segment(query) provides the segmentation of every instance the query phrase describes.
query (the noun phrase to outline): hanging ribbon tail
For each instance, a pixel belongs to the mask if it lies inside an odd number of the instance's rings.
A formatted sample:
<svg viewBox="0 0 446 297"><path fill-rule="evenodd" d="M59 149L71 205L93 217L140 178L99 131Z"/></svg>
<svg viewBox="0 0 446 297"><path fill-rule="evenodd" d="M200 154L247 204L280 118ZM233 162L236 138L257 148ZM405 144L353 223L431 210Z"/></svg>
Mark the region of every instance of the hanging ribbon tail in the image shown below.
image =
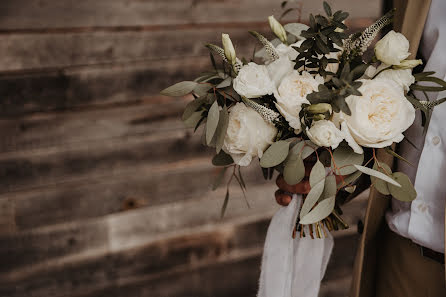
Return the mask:
<svg viewBox="0 0 446 297"><path fill-rule="evenodd" d="M323 278L334 244L332 235L328 233L328 237L320 239L317 238L313 239L309 236L301 238L298 234L294 240L292 234L302 203L302 196L294 194L290 204L286 207L282 207L273 217L267 233L262 261L258 297L317 297L319 292L321 282ZM309 230L306 226L305 230L308 235Z"/></svg>

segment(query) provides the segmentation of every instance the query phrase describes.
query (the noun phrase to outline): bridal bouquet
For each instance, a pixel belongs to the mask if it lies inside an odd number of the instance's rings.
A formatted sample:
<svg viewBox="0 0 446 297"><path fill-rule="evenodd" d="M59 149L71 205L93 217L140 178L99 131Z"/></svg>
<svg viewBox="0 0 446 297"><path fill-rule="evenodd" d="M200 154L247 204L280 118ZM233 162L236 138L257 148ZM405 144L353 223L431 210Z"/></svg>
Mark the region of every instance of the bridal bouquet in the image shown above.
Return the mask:
<svg viewBox="0 0 446 297"><path fill-rule="evenodd" d="M216 150L212 163L223 168L213 188L221 183L228 168L233 170L229 181L236 180L245 192L245 185L240 169L258 158L265 178L270 180L275 170L292 186L305 178L305 166L310 167L309 181L311 189L304 199L297 217L294 232L303 237L306 233L320 238L327 237L327 231L348 227L341 217L341 205L345 199L339 199L339 192L355 192L355 183L362 174L370 176L372 185L377 191L403 201L410 201L416 198L416 192L408 176L401 172L392 172L391 168L376 158L375 148L384 148L389 154L402 159L392 148L392 144L404 140L403 132L414 123L416 109L421 109L427 127L432 108L446 99L431 102L422 100L415 95L446 90L446 82L433 76L432 72L413 74L412 69L423 62L419 60L408 60L409 41L400 33L390 31L374 45L374 54L366 54L367 50L382 29L393 21L392 10L362 32L347 35L345 21L349 13L340 11L333 12L328 4L324 2L325 15L309 15L309 25L297 23L280 24L272 15L268 20L272 31L277 38L271 41L256 31L248 32L264 46L250 61L239 58L229 36L222 33L222 47L208 43L213 69L192 81L180 82L162 91L165 96L183 96L190 94L195 98L186 106L182 118L186 125L196 129L201 125L205 125L202 139L204 144ZM221 210L223 216L229 197L228 190ZM428 87L421 82L429 82Z"/></svg>

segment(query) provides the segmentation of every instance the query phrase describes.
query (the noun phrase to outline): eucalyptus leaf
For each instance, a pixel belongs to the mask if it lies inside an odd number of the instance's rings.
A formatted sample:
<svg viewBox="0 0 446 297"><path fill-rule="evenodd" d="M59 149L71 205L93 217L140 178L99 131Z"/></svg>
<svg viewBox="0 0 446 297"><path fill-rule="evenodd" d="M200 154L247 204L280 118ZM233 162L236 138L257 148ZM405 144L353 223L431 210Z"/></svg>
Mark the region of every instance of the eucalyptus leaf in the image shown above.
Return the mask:
<svg viewBox="0 0 446 297"><path fill-rule="evenodd" d="M322 180L318 183L313 187L312 187L310 191L306 197L304 202L300 211L300 218L302 218L307 214L308 214L315 204L317 203L323 192L325 183L325 180Z"/></svg>
<svg viewBox="0 0 446 297"><path fill-rule="evenodd" d="M220 112L219 117L219 122L215 133L216 137L216 149L217 153L219 153L223 145L227 130L229 122L229 114L226 106L226 104Z"/></svg>
<svg viewBox="0 0 446 297"><path fill-rule="evenodd" d="M290 185L294 185L300 182L304 178L305 174L305 168L304 163L302 159L298 154L296 157L288 159L285 163L283 174L284 179L286 183Z"/></svg>
<svg viewBox="0 0 446 297"><path fill-rule="evenodd" d="M225 79L216 86L216 88L222 88L229 87L232 83L232 78L230 77L228 77Z"/></svg>
<svg viewBox="0 0 446 297"><path fill-rule="evenodd" d="M328 198L318 203L318 205L310 212L306 215L301 218L299 222L303 225L307 225L316 223L324 219L330 215L333 211L335 206L335 196Z"/></svg>
<svg viewBox="0 0 446 297"><path fill-rule="evenodd" d="M226 211L227 205L228 205L229 197L229 189L227 189L225 197L222 208L221 209L221 215L220 213L221 220L223 218Z"/></svg>
<svg viewBox="0 0 446 297"><path fill-rule="evenodd" d="M343 145L334 150L333 155L334 162L332 162L332 170L338 175L348 175L353 173L358 170L352 165L362 165L364 159L364 155L355 153L352 149L348 146ZM334 166L336 165L337 169Z"/></svg>
<svg viewBox="0 0 446 297"><path fill-rule="evenodd" d="M203 111L196 111L198 112L194 112L190 117L183 121L184 125L188 128L195 128L198 123L199 123L202 118Z"/></svg>
<svg viewBox="0 0 446 297"><path fill-rule="evenodd" d="M371 181L378 192L384 195L390 195L389 186L388 188L388 183L376 177L372 176L371 177ZM387 175L391 175L393 173L388 165L384 163L379 163L379 167L377 162L374 163L373 169Z"/></svg>
<svg viewBox="0 0 446 297"><path fill-rule="evenodd" d="M347 176L343 177L343 182L341 179L340 183L337 184L337 188L338 190L341 189L341 188L353 183L362 175L362 172L358 171L354 172L354 173Z"/></svg>
<svg viewBox="0 0 446 297"><path fill-rule="evenodd" d="M412 201L417 197L417 193L413 185L408 176L403 173L399 172L396 172L392 174L393 179L399 184L402 186L398 187L391 184L389 184L389 190L392 197L401 201L408 202Z"/></svg>
<svg viewBox="0 0 446 297"><path fill-rule="evenodd" d="M261 159L260 158L260 163L261 167L268 168L276 166L283 162L287 157L288 156L289 148L289 144L287 141L279 140L281 141L274 142L264 153Z"/></svg>
<svg viewBox="0 0 446 297"><path fill-rule="evenodd" d="M188 103L186 106L182 116L182 120L184 121L191 117L194 112L196 112L199 107L204 103L205 103L206 99L205 97L200 97Z"/></svg>
<svg viewBox="0 0 446 297"><path fill-rule="evenodd" d="M326 174L325 168L322 163L318 160L313 167L310 173L309 180L310 186L313 187L318 183L323 180L325 180Z"/></svg>
<svg viewBox="0 0 446 297"><path fill-rule="evenodd" d="M354 165L356 169L368 175L376 177L385 181L397 187L401 187L401 185L393 179L390 177L378 171L371 169L367 167L356 165Z"/></svg>
<svg viewBox="0 0 446 297"><path fill-rule="evenodd" d="M299 23L291 23L284 25L284 29L291 34L295 36L299 39L303 39L303 37L301 35L302 31L306 31L309 27L307 25Z"/></svg>
<svg viewBox="0 0 446 297"><path fill-rule="evenodd" d="M337 188L336 179L335 175L330 175L325 178L324 190L319 200L320 201L336 195L337 191Z"/></svg>
<svg viewBox="0 0 446 297"><path fill-rule="evenodd" d="M193 92L199 97L206 96L209 90L213 88L213 86L209 83L200 83L194 88Z"/></svg>
<svg viewBox="0 0 446 297"><path fill-rule="evenodd" d="M225 166L230 165L234 163L234 161L231 156L226 153L222 150L218 153L218 154L214 156L212 160L212 164L216 166Z"/></svg>
<svg viewBox="0 0 446 297"><path fill-rule="evenodd" d="M210 144L215 133L219 122L219 107L217 101L215 101L209 110L207 119L206 128L206 141L208 145Z"/></svg>
<svg viewBox="0 0 446 297"><path fill-rule="evenodd" d="M197 82L189 81L184 81L175 84L165 89L160 92L162 95L175 97L184 96L192 92L194 89L198 84Z"/></svg>

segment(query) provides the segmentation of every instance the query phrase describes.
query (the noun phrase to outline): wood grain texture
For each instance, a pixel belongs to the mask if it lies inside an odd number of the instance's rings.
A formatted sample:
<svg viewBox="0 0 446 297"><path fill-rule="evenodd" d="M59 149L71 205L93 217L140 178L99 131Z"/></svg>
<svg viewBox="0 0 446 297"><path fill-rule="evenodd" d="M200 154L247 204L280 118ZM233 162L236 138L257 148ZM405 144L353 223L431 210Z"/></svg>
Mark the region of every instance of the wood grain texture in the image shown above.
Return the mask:
<svg viewBox="0 0 446 297"><path fill-rule="evenodd" d="M280 1L260 0L254 2L250 0L223 0L219 1L211 0L173 0L169 1L161 0L142 1L136 0L92 0L79 2L68 0L53 1L49 0L22 0L20 1L1 1L0 6L0 27L4 30L24 29L77 28L89 27L134 26L149 25L151 26L206 23L230 23L236 20L246 22L265 21L268 16L274 13L277 17L281 15ZM352 7L350 0L331 0L332 8L352 11L352 17L378 17L380 13L380 1L361 1ZM323 12L321 0L316 1L304 1L302 15L306 17L310 13L316 13Z"/></svg>
<svg viewBox="0 0 446 297"><path fill-rule="evenodd" d="M0 115L17 115L27 112L43 111L53 109L67 109L75 107L90 105L100 105L114 103L130 103L140 101L148 97L159 94L160 90L174 83L188 78L192 79L211 66L208 56L184 59L176 59L93 66L77 67L61 70L49 70L24 73L8 73L0 74L0 96L2 100L0 107Z"/></svg>
<svg viewBox="0 0 446 297"><path fill-rule="evenodd" d="M150 291L155 296L190 296L190 291L199 296L214 296L226 288L244 288L246 285L253 294L256 290L260 264L261 248L269 221L269 219L231 224L220 224L209 230L192 233L160 240L137 248L99 255L66 265L55 266L47 270L43 269L14 278L6 276L0 283L0 292L6 296L24 296L31 292L36 296L65 296L65 292L70 292L70 296L101 296L107 292L115 291L111 296L122 296L116 292L130 292L136 289L141 289ZM356 247L358 236L351 232L347 234L336 233L334 256L341 251L350 250L348 254L339 254L342 263L330 263L324 282L348 276L354 255L351 251ZM218 274L189 278L198 271L212 271L216 266L221 268L213 272ZM196 285L204 280L207 280L205 287ZM176 281L185 277L189 282ZM239 262L245 262L243 266L236 265ZM246 261L252 264L247 265Z"/></svg>

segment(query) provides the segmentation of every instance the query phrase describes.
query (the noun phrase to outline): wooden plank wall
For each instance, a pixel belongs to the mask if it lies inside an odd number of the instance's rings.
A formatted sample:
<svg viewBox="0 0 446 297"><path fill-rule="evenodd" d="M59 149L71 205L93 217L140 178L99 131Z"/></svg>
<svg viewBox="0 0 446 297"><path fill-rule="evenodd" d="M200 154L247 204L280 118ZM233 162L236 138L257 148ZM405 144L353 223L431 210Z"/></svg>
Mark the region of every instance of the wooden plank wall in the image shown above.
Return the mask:
<svg viewBox="0 0 446 297"><path fill-rule="evenodd" d="M262 0L21 0L2 0L0 4L0 202L0 296L17 297L108 296L193 297L208 296L255 296L263 241L270 218L277 208L273 200L274 186L265 182L256 168L247 168L245 172L252 208L247 210L240 192L235 186L231 188L232 196L225 220L218 219L224 190L211 191L209 186L217 173L210 163L211 152L201 146L199 136L184 128L179 119L182 109L190 98L174 99L157 95L159 90L179 80L191 79L210 66L204 42L217 42L222 31L230 34L240 54L250 56L255 42L245 31L255 29L268 33L266 17L271 14L280 15L280 1ZM348 289L357 235L354 227L348 231L336 234L336 247L320 296L345 296ZM352 11L351 26L356 29L366 26L380 15L380 1L331 0L333 7ZM365 203L363 198L348 205L347 218L354 226ZM303 15L321 11L322 0L303 0Z"/></svg>

